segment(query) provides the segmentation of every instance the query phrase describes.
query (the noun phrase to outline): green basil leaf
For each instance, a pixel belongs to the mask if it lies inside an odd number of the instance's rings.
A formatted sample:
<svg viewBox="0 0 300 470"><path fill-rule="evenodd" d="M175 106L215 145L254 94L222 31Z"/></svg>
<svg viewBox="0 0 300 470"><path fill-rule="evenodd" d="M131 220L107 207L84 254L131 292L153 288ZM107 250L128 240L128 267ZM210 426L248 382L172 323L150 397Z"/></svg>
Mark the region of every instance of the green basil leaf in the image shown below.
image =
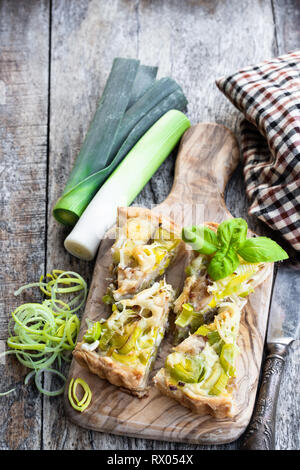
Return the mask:
<svg viewBox="0 0 300 470"><path fill-rule="evenodd" d="M236 250L245 242L248 228L247 223L244 219L240 218L233 218L235 219L230 219L223 222L219 225L217 232L218 239L221 246L222 250L228 249L230 248Z"/></svg>
<svg viewBox="0 0 300 470"><path fill-rule="evenodd" d="M247 239L244 243L238 250L238 254L246 261L251 263L266 262L274 262L289 258L287 254L276 242L271 239L267 237L256 237Z"/></svg>
<svg viewBox="0 0 300 470"><path fill-rule="evenodd" d="M203 254L209 255L214 253L218 250L219 246L218 245L218 241L216 233L211 229L203 225L199 226L186 227L182 229L182 239L192 247L196 251Z"/></svg>
<svg viewBox="0 0 300 470"><path fill-rule="evenodd" d="M208 273L211 278L215 281L222 279L232 274L239 264L239 259L235 251L231 249L227 251L218 251L214 256L210 262L208 266Z"/></svg>

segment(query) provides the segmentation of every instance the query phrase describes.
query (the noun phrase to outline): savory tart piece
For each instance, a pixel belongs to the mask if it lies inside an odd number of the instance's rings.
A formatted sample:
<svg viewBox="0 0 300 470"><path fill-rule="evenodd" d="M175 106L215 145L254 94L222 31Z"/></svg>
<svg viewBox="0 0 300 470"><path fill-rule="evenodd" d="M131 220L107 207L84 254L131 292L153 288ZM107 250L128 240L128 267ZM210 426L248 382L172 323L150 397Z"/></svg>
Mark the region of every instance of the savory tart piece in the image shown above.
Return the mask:
<svg viewBox="0 0 300 470"><path fill-rule="evenodd" d="M243 218L229 218L219 224L213 223L208 223L198 226L184 227L182 234L183 240L190 245L194 251L194 258L187 270L187 276L182 293L175 302L174 311L176 315L176 325L175 340L180 340L196 330L201 324L211 321L219 302L233 295L242 298L246 297L272 273L272 263L288 258L287 253L274 241L267 237L248 237L248 224Z"/></svg>
<svg viewBox="0 0 300 470"><path fill-rule="evenodd" d="M93 373L115 385L126 389L134 395L141 397L147 394L147 387L148 377L159 346L163 338L167 324L170 307L174 297L174 290L163 280L154 283L151 287L137 294L132 299L124 299L113 304L112 313L108 319L98 321L90 325L81 342L77 343L76 347L73 353L77 362L86 367Z"/></svg>
<svg viewBox="0 0 300 470"><path fill-rule="evenodd" d="M238 333L242 308L246 301L237 297L233 297L224 302L220 302L217 307L217 313L212 323L200 326L197 331L182 342L167 357L164 368L160 369L154 378L155 385L162 393L173 398L196 413L201 414L209 414L217 418L231 417L233 410L233 399L234 381L236 373L236 360L239 350L236 342Z"/></svg>
<svg viewBox="0 0 300 470"><path fill-rule="evenodd" d="M235 269L233 273L223 278L216 281L212 280L208 273L208 266L212 256L193 252L193 260L186 269L187 276L185 280L182 292L174 303L174 312L176 316L175 325L175 344L185 338L189 333L193 333L201 324L212 321L217 311L217 305L222 301L233 295L242 298L247 297L259 285L266 279L271 272L271 263L250 263L240 258L240 263Z"/></svg>
<svg viewBox="0 0 300 470"><path fill-rule="evenodd" d="M180 246L184 246L180 236L180 231L173 222L161 216L156 215L148 209L131 207L130 208L118 208L118 218L117 239L111 249L113 262L111 269L113 280L103 300L107 303L111 303L126 298L131 297L138 292L150 286L158 277L163 275L166 269L175 258L178 252Z"/></svg>

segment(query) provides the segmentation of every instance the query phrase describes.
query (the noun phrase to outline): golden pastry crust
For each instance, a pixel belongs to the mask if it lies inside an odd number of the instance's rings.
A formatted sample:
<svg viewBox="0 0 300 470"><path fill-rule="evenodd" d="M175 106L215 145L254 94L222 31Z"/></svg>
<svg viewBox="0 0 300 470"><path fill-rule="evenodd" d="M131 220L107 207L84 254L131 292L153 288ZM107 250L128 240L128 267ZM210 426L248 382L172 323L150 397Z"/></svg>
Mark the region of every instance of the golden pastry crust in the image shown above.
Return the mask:
<svg viewBox="0 0 300 470"><path fill-rule="evenodd" d="M176 400L182 405L188 408L195 413L201 415L206 415L208 414L216 418L225 418L233 416L233 401L231 395L225 396L207 396L192 394L191 391L189 396L178 386L174 390L174 384L169 383L163 367L156 375L153 380L156 387L165 395Z"/></svg>
<svg viewBox="0 0 300 470"><path fill-rule="evenodd" d="M172 233L176 234L181 239L181 229L174 221L163 215L157 214L151 210L146 208L138 207L130 206L132 207L118 207L117 216L118 226L121 227L125 224L127 219L132 218L139 218L152 220L154 222L158 225L160 225L164 228L168 229Z"/></svg>
<svg viewBox="0 0 300 470"><path fill-rule="evenodd" d="M81 349L82 343L78 343L73 353L75 360L81 365L89 369L93 373L103 379L107 380L112 384L124 388L133 395L144 396L148 395L148 391L144 386L144 371L127 367L124 365L119 364L106 356L101 356L94 352L86 351Z"/></svg>

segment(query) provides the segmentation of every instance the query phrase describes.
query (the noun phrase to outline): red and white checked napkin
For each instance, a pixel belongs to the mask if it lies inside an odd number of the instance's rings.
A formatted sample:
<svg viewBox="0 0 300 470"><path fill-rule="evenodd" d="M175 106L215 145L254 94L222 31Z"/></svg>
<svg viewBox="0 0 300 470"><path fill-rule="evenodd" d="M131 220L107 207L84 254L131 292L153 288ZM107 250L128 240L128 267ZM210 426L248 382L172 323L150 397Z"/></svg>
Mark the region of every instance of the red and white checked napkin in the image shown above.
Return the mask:
<svg viewBox="0 0 300 470"><path fill-rule="evenodd" d="M281 235L290 243L295 250L300 251L300 50L261 63L255 66L248 67L226 78L219 79L216 83L219 88L240 111L244 114L245 118L241 124L241 148L244 161L244 175L247 195L250 201L249 214L255 215L266 223L273 229L280 231Z"/></svg>

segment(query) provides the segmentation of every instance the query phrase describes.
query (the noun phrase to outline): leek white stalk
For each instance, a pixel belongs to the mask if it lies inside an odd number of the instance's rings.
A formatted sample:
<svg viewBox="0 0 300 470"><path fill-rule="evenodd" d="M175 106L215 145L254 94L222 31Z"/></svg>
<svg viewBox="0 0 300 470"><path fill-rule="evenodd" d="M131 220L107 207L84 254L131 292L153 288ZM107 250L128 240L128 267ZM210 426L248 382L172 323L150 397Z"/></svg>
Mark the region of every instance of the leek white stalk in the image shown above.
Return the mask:
<svg viewBox="0 0 300 470"><path fill-rule="evenodd" d="M129 206L176 145L185 131L190 127L190 122L184 114L176 110L171 110L161 117L144 135L132 149L112 174L94 197L65 241L65 248L72 254L80 259L89 260L93 259L100 243L106 232L114 223L116 219L117 207L122 206Z"/></svg>

